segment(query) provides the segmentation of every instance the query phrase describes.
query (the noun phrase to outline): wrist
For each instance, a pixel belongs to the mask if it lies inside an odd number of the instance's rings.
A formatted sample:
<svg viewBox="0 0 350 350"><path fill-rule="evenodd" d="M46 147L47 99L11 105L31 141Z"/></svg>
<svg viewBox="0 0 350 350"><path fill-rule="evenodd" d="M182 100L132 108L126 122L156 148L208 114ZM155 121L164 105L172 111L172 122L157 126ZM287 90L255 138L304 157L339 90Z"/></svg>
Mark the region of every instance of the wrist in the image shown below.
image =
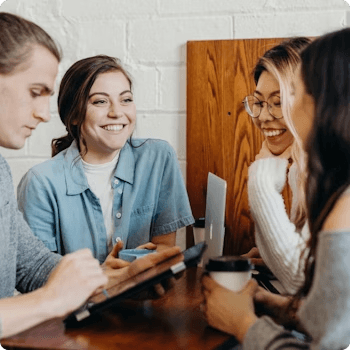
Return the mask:
<svg viewBox="0 0 350 350"><path fill-rule="evenodd" d="M36 292L37 292L39 296L39 308L43 311L43 315L46 319L50 319L58 317L61 317L65 315L62 305L63 304L59 297L54 293L53 293L45 286L35 291Z"/></svg>
<svg viewBox="0 0 350 350"><path fill-rule="evenodd" d="M237 334L235 334L236 339L242 344L250 327L254 324L255 324L258 319L258 318L253 312L252 314L246 317L240 325L237 331Z"/></svg>

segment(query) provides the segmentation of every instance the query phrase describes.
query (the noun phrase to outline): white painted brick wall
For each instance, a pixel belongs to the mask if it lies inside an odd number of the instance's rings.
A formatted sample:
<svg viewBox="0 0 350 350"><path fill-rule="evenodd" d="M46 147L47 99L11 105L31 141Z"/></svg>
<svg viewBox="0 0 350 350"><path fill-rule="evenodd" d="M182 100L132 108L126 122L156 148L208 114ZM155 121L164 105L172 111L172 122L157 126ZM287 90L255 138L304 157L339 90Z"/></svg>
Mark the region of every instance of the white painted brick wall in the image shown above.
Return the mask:
<svg viewBox="0 0 350 350"><path fill-rule="evenodd" d="M298 35L315 36L350 25L350 7L342 0L171 0L8 0L0 6L0 10L18 14L36 22L49 32L60 44L64 53L57 84L65 71L76 60L99 53L103 53L119 57L134 79L135 100L138 108L138 119L135 135L142 137L152 137L165 139L170 142L176 151L184 176L186 167L186 41L191 40L201 40L289 36ZM57 114L56 95L51 100L52 119L49 123L41 125L27 142L23 149L18 151L0 149L0 153L8 159L13 172L14 184L17 185L24 173L32 166L50 157L50 143L52 138L62 135L65 130ZM184 229L179 236L179 244L184 245Z"/></svg>

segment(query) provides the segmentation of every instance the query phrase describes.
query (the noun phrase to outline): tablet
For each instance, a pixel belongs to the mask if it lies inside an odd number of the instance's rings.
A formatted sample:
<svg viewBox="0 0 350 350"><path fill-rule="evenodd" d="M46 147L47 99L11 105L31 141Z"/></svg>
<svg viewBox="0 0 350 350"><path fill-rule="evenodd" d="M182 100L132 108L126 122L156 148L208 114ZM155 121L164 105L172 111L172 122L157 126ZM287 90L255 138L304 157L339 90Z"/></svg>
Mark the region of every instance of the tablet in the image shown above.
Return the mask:
<svg viewBox="0 0 350 350"><path fill-rule="evenodd" d="M117 282L106 289L102 292L90 298L84 306L70 314L64 321L65 325L68 327L75 326L84 320L95 314L100 312L126 299L133 297L143 290L147 289L160 282L176 275L187 268L195 266L199 263L207 246L205 242L202 242L156 265L151 268L121 282Z"/></svg>

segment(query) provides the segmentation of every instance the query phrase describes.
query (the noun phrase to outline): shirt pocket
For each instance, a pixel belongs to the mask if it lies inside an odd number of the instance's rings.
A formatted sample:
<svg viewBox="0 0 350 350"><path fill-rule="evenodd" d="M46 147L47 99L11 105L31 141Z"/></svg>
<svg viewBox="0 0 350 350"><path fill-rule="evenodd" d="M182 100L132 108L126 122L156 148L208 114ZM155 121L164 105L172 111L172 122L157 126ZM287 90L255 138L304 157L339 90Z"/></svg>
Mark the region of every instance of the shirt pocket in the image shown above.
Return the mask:
<svg viewBox="0 0 350 350"><path fill-rule="evenodd" d="M140 245L149 242L152 238L150 234L153 216L154 204L149 205L137 208L131 212L129 227L129 231L127 243L127 248L130 249L135 248Z"/></svg>

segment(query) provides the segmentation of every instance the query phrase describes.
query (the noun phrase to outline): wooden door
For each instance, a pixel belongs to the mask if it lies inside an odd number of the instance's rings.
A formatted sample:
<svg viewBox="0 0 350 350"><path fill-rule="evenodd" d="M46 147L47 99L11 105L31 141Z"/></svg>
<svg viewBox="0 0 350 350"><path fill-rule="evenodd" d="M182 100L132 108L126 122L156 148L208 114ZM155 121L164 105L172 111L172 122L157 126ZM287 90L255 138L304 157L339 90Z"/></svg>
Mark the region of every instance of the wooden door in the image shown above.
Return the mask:
<svg viewBox="0 0 350 350"><path fill-rule="evenodd" d="M254 237L253 224L249 211L247 189L247 169L260 149L263 137L259 130L254 126L242 103L243 98L254 91L255 87L252 71L258 59L267 50L284 39L246 39L242 40L193 41L187 42L187 187L194 218L204 217L207 181L207 175L209 171L225 179L228 185L226 206L224 254L241 254L247 252L254 245ZM188 228L186 242L188 247L193 245L192 229Z"/></svg>

